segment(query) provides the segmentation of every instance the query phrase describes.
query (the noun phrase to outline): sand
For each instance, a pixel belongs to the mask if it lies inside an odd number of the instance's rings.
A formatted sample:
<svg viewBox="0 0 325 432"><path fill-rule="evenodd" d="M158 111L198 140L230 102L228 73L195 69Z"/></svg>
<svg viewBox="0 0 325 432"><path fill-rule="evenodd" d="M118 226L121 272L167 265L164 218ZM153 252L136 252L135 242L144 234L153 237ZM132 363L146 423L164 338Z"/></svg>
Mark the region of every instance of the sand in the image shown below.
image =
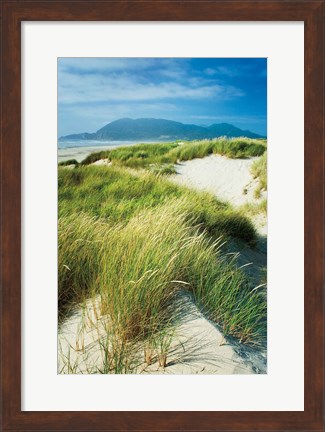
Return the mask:
<svg viewBox="0 0 325 432"><path fill-rule="evenodd" d="M220 199L229 202L237 207L250 203L257 204L267 196L267 192L263 191L259 199L254 198L254 192L258 184L258 180L253 178L250 172L251 166L257 158L243 159L230 159L220 155L212 155L199 159L194 159L190 161L180 162L176 165L177 174L170 176L171 180L179 184L188 186L198 190L210 192ZM267 221L265 215L258 215L254 217L254 222L260 235L267 236Z"/></svg>
<svg viewBox="0 0 325 432"><path fill-rule="evenodd" d="M228 201L237 206L255 201L253 194L258 182L250 173L250 169L256 158L244 159L230 159L220 155L212 155L199 159L194 159L190 161L180 162L176 165L177 174L171 177L172 180L180 184L195 188L195 189L207 191L212 193L223 200Z"/></svg>
<svg viewBox="0 0 325 432"><path fill-rule="evenodd" d="M139 343L136 349L136 366L132 373L152 374L266 374L266 351L257 351L231 339L226 339L218 327L204 317L192 300L190 294L181 291L175 299L175 307L183 311L180 321L173 334L165 367L159 367L157 352L153 352L151 365L146 365L144 355L144 346ZM80 374L95 373L100 373L105 370L105 356L103 346L107 346L107 330L109 318L100 315L100 298L98 297L92 301L88 300L83 308L77 308L69 319L64 322L59 331L59 339L58 372L63 374L76 373Z"/></svg>
<svg viewBox="0 0 325 432"><path fill-rule="evenodd" d="M98 152L100 151L109 150L115 147L116 146L86 146L82 147L78 147L60 148L58 150L58 162L62 162L67 160L74 159L78 162L80 162L86 158L86 157L92 153Z"/></svg>

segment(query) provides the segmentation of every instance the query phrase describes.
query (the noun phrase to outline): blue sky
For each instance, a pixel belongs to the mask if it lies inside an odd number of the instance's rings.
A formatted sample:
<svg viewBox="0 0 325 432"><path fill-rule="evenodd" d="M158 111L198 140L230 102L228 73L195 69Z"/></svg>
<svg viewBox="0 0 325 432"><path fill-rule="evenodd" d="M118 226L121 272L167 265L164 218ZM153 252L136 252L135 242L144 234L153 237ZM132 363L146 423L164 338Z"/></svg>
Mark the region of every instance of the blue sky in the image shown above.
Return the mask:
<svg viewBox="0 0 325 432"><path fill-rule="evenodd" d="M109 122L125 117L134 118L148 117L160 118L201 125L209 125L215 123L230 123L240 128L266 135L267 97L266 93L267 79L267 60L263 58L240 59L236 58L188 58L184 59L178 58L59 58L58 63L58 136L66 135L71 133L94 132Z"/></svg>

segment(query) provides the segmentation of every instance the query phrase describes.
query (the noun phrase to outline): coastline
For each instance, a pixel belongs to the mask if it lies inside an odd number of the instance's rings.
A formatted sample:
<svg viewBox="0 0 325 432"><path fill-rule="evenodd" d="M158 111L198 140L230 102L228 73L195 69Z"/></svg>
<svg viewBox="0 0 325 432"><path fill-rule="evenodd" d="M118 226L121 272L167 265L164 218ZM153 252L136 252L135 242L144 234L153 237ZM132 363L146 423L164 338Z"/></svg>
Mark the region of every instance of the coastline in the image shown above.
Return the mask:
<svg viewBox="0 0 325 432"><path fill-rule="evenodd" d="M101 145L86 146L62 147L63 148L58 147L58 163L71 159L74 159L80 162L92 153L104 150L109 150L118 146L113 144L111 145L105 144Z"/></svg>
<svg viewBox="0 0 325 432"><path fill-rule="evenodd" d="M127 146L131 146L139 144L139 141L101 141L88 141L82 140L84 141L78 141L58 142L58 163L71 159L74 159L80 162L88 156L93 153L101 151L110 150L118 147ZM158 141L151 140L147 142L143 141L140 142L146 144L150 143L155 144L162 141Z"/></svg>

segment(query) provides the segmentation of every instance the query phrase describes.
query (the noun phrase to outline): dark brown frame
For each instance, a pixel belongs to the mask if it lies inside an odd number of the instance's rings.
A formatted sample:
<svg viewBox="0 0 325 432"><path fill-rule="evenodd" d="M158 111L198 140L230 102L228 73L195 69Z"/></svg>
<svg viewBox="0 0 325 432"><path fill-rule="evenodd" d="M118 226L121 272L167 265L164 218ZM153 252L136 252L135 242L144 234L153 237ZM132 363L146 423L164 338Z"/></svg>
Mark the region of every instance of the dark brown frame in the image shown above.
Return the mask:
<svg viewBox="0 0 325 432"><path fill-rule="evenodd" d="M2 97L1 114L1 175L2 195L1 199L2 331L2 427L4 431L57 431L62 430L105 431L118 430L169 431L174 430L199 431L249 431L253 430L278 431L324 431L324 310L323 293L324 271L324 110L323 50L324 46L324 2L320 0L282 0L236 1L198 0L186 1L164 0L103 0L95 1L73 0L60 1L54 0L2 0L2 32L1 93ZM21 412L21 201L21 74L20 69L21 47L21 21L38 21L263 21L303 21L305 25L305 410L301 412L39 412Z"/></svg>

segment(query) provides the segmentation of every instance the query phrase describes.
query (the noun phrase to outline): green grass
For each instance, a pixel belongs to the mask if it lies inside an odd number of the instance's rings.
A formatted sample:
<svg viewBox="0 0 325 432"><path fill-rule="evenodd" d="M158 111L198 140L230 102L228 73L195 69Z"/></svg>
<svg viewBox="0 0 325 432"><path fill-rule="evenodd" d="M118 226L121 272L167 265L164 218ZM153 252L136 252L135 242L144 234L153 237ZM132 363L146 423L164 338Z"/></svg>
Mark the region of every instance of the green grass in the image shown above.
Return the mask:
<svg viewBox="0 0 325 432"><path fill-rule="evenodd" d="M266 309L265 298L259 290L253 290L246 276L223 258L216 243L211 240L206 234L201 232L190 214L180 209L178 201L174 201L154 209L145 211L131 218L127 224L112 225L84 214L73 214L59 219L59 304L61 309L70 298L79 301L98 292L102 298L103 312L111 317L111 325L121 341L140 340L152 340L156 336L161 337L161 333L171 319L169 306L180 288L190 291L197 303L207 315L221 325L226 335L232 335L244 342L256 344L261 343L265 336L265 315Z"/></svg>
<svg viewBox="0 0 325 432"><path fill-rule="evenodd" d="M264 153L264 154L253 163L251 169L251 173L253 177L258 179L258 186L255 191L255 197L258 198L261 196L261 192L267 190L267 152Z"/></svg>
<svg viewBox="0 0 325 432"><path fill-rule="evenodd" d="M59 162L58 166L65 166L74 165L78 166L79 164L77 160L75 159L70 159L68 160Z"/></svg>
<svg viewBox="0 0 325 432"><path fill-rule="evenodd" d="M226 157L235 159L240 158L245 158L262 155L265 151L265 145L258 140L253 140L245 138L228 139L226 138L218 138L220 139L211 140L195 141L184 144L172 150L169 155L173 157L175 155L178 160L182 161L191 160L195 158L202 158L211 154L218 154L226 156Z"/></svg>
<svg viewBox="0 0 325 432"><path fill-rule="evenodd" d="M253 217L260 214L265 214L266 216L267 210L267 200L263 198L260 202L256 203L247 203L242 206L241 206L240 210L246 215Z"/></svg>
<svg viewBox="0 0 325 432"><path fill-rule="evenodd" d="M178 161L184 161L196 158L202 158L211 154L219 154L231 158L246 158L256 156L260 156L266 151L266 145L264 140L257 140L245 138L220 138L212 140L208 140L194 141L181 143L177 142L156 144L141 144L130 146L119 147L112 150L108 150L94 153L85 158L81 163L84 165L90 164L100 159L109 159L116 165L121 165L132 168L147 168L154 165L159 166L172 165Z"/></svg>
<svg viewBox="0 0 325 432"><path fill-rule="evenodd" d="M172 164L153 164L153 165L149 167L149 171L154 174L159 175L167 175L176 174L177 172L174 165Z"/></svg>
<svg viewBox="0 0 325 432"><path fill-rule="evenodd" d="M159 176L145 171L132 173L122 167L111 167L81 166L73 170L59 169L59 217L82 212L107 220L111 223L125 223L132 217L144 210L163 205L174 199L181 199L179 203L180 208L193 216L203 229L215 238L221 235L236 237L252 244L256 241L256 232L251 222L238 211L234 210L230 205L218 200L212 194L199 192L174 184L163 176Z"/></svg>
<svg viewBox="0 0 325 432"><path fill-rule="evenodd" d="M140 168L147 167L153 164L173 163L177 161L165 156L171 151L179 145L176 142L174 143L148 144L141 144L129 146L116 147L115 149L94 153L85 158L81 163L85 165L90 164L100 159L108 158L116 164L118 164L132 168Z"/></svg>

